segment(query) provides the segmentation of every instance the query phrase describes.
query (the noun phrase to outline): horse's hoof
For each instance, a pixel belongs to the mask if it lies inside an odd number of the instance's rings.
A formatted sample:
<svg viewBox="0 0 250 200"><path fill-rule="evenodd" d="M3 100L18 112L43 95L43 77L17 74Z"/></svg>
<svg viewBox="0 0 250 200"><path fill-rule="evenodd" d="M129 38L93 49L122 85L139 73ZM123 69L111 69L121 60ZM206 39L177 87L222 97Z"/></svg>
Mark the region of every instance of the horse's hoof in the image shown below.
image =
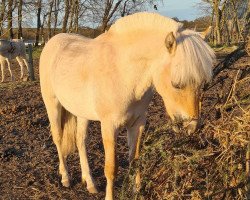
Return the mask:
<svg viewBox="0 0 250 200"><path fill-rule="evenodd" d="M98 191L95 186L93 186L86 189L90 192L88 193L94 194L98 193Z"/></svg>
<svg viewBox="0 0 250 200"><path fill-rule="evenodd" d="M64 187L69 187L70 185L70 184L69 180L62 180L61 182Z"/></svg>

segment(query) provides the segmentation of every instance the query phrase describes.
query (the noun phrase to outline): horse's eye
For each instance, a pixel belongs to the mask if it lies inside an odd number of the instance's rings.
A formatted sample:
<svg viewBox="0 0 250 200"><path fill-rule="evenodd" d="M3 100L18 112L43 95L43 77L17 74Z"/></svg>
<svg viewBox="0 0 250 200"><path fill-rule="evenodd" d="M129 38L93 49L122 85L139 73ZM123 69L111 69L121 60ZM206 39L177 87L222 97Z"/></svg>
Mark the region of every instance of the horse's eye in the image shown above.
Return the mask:
<svg viewBox="0 0 250 200"><path fill-rule="evenodd" d="M178 84L171 82L172 86L176 89L183 89L185 86L182 84Z"/></svg>

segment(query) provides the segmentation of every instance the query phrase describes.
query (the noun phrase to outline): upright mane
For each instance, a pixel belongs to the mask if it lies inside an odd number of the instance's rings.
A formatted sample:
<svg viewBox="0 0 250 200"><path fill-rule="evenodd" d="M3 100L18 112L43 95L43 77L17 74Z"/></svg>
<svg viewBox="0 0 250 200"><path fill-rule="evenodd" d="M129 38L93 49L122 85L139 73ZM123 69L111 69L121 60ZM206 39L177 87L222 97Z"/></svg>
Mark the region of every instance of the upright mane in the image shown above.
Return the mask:
<svg viewBox="0 0 250 200"><path fill-rule="evenodd" d="M174 20L170 18L162 16L156 13L140 12L141 13L137 13L119 19L110 27L109 32L115 33L118 34L126 34L129 32L141 30L152 30L162 32L166 34L166 33L171 31L175 33L182 27L182 24L177 22Z"/></svg>

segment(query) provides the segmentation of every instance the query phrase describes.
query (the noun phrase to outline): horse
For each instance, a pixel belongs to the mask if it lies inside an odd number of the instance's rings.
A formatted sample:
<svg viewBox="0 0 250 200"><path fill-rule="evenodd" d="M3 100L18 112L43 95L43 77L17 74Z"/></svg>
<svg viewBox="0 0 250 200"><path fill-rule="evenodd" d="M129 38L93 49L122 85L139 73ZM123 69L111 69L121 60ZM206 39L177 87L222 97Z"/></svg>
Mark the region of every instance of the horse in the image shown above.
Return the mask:
<svg viewBox="0 0 250 200"><path fill-rule="evenodd" d="M14 79L14 77L12 73L11 68L10 60L11 60L15 58L19 64L21 68L21 74L20 79L23 79L24 73L24 69L25 65L27 68L27 72L29 71L28 68L28 64L25 51L25 45L22 39L14 39L10 41L2 39L0 41L0 60L2 76L1 82L4 82L5 77L4 70L5 66L5 62L7 62L11 80L13 81Z"/></svg>
<svg viewBox="0 0 250 200"><path fill-rule="evenodd" d="M87 128L90 120L101 121L101 132L105 155L104 173L107 181L105 199L110 200L114 198L113 187L117 169L116 156L116 140L120 127L125 126L127 130L127 134L129 150L129 162L139 158L139 144L146 120L146 111L155 92L159 93L164 102L167 113L173 121L177 120L182 122L182 126L190 133L194 133L199 125L199 90L202 84L209 81L212 76L212 68L215 58L214 52L198 33L191 30L184 30L181 24L167 17L154 13L143 12L127 16L117 20L106 32L94 39L90 39L76 34L61 33L51 38L45 46L41 54L39 67L41 91L50 123L52 137L58 151L59 163L59 171L62 177L61 181L62 185L68 187L70 183L66 161L67 155L77 147L79 154L82 173L82 181L87 183L87 190L91 193L96 193L97 191L88 163L86 147ZM139 170L136 174L136 189L140 188L140 173Z"/></svg>

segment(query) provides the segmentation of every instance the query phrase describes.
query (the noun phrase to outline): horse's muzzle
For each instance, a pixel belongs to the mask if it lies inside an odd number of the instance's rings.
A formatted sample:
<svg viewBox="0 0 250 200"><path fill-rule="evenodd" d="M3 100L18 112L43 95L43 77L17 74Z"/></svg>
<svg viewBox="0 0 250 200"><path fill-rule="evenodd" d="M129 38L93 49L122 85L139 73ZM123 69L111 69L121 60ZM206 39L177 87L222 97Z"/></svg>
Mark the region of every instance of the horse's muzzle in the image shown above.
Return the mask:
<svg viewBox="0 0 250 200"><path fill-rule="evenodd" d="M174 124L173 126L173 130L178 133L179 133L181 129L182 129L186 130L189 135L195 132L198 128L198 119L189 119L191 120L187 120L180 122L180 121Z"/></svg>

